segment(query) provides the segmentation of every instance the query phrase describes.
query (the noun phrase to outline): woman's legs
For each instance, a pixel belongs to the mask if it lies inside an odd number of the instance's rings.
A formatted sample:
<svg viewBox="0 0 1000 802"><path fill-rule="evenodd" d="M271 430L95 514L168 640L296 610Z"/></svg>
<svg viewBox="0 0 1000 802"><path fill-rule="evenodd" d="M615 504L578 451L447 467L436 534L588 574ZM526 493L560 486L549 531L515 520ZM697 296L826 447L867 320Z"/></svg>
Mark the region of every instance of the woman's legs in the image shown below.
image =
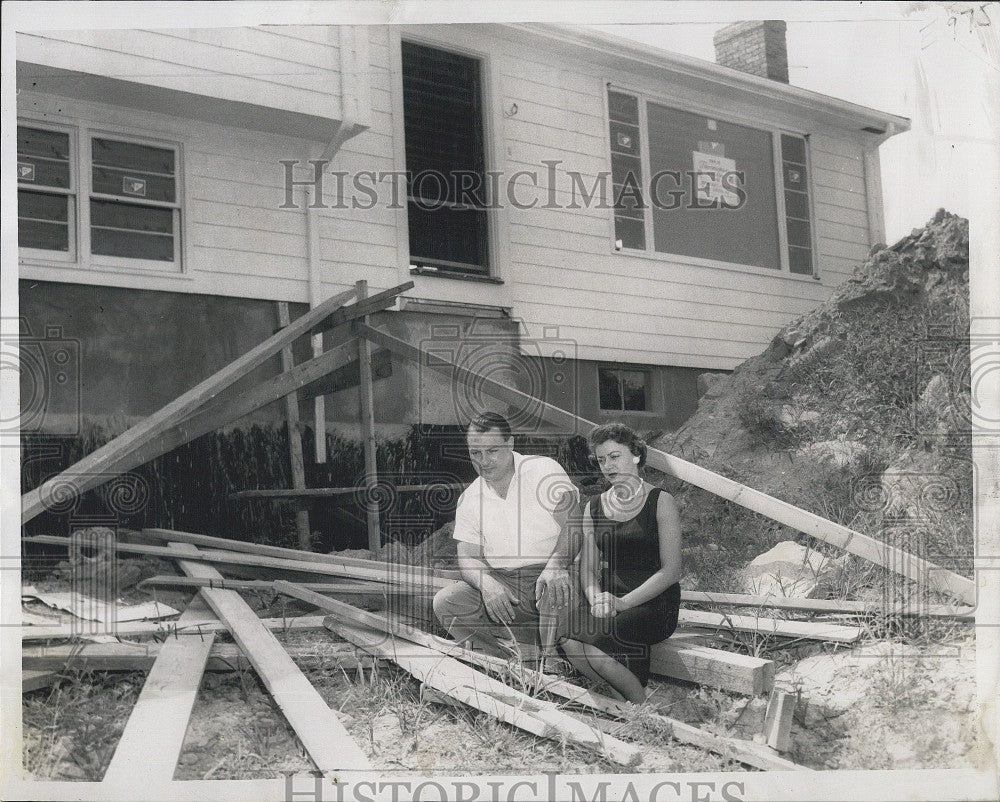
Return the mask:
<svg viewBox="0 0 1000 802"><path fill-rule="evenodd" d="M621 663L591 644L569 639L563 642L562 647L567 657L580 672L592 680L606 683L615 697L638 704L642 703L646 697L645 690L639 679Z"/></svg>

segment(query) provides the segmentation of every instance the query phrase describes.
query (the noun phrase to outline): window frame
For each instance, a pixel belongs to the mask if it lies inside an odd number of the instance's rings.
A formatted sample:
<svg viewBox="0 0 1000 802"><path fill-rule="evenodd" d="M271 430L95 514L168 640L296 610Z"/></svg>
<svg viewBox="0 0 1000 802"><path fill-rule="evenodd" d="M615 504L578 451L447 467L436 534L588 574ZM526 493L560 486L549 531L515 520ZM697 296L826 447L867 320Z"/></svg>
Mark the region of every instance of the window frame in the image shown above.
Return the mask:
<svg viewBox="0 0 1000 802"><path fill-rule="evenodd" d="M72 244L74 248L72 257L66 257L62 252L18 247L19 261L26 264L109 272L170 277L187 277L189 261L186 251L185 210L190 208L186 190L184 152L186 143L179 139L169 140L144 131L116 126L63 123L23 113L17 117L17 125L71 134L70 173L74 189L70 196L75 212L75 224L70 227ZM137 199L136 205L172 209L174 256L172 261L113 256L92 253L91 200L130 203L129 198L98 193L93 188L92 142L95 138L173 150L175 162L175 200L171 203Z"/></svg>
<svg viewBox="0 0 1000 802"><path fill-rule="evenodd" d="M18 117L16 122L17 128L24 127L67 134L69 138L69 187L64 191L54 187L41 190L33 190L30 185L17 182L18 198L21 190L41 192L45 194L59 195L68 198L68 247L67 252L18 246L19 257L25 259L51 261L64 265L78 263L81 254L79 229L80 223L80 205L79 200L80 190L78 129L74 126L23 117ZM18 219L20 219L20 207L18 199Z"/></svg>
<svg viewBox="0 0 1000 802"><path fill-rule="evenodd" d="M612 155L611 144L609 91L635 96L638 102L640 139L639 158L644 180L643 191L644 213L643 217L645 249L636 249L617 245L614 205L609 203L609 224L611 252L630 256L753 273L757 275L804 280L820 280L819 272L815 207L815 186L809 133L757 117L749 119L710 108L706 105L635 88L608 78L604 82L603 100L605 123L605 156L610 169ZM649 161L649 136L647 106L650 102L672 109L765 132L771 135L771 156L777 221L780 269L703 257L657 251L653 242L653 211L649 202L648 182L652 174ZM782 134L800 138L805 146L812 268L810 273L793 273L790 269L788 250L787 215L785 204L781 141Z"/></svg>
<svg viewBox="0 0 1000 802"><path fill-rule="evenodd" d="M504 138L502 120L495 107L495 89L499 84L500 78L495 54L480 48L480 43L469 40L460 35L444 38L431 37L408 26L395 30L390 40L390 57L396 66L396 79L393 83L393 137L395 141L394 160L404 171L408 168L406 156L402 56L402 42L406 42L451 53L479 61L484 172L488 175L504 162L497 150ZM508 248L505 236L507 226L504 203L491 203L487 197L485 246L487 266L483 272L474 272L428 266L416 266L411 260L409 245L409 211L405 202L397 212L398 247L401 275L411 278L415 276L499 284L503 284L503 267L508 257Z"/></svg>
<svg viewBox="0 0 1000 802"><path fill-rule="evenodd" d="M615 415L638 415L654 413L651 395L653 387L653 370L647 366L615 362L598 363L596 367L597 389L597 408L602 414ZM641 373L643 377L644 409L638 410L629 410L624 407L624 395L622 391L622 378L620 374L626 372ZM622 400L622 408L604 408L601 403L601 371L613 371L618 374L619 395Z"/></svg>

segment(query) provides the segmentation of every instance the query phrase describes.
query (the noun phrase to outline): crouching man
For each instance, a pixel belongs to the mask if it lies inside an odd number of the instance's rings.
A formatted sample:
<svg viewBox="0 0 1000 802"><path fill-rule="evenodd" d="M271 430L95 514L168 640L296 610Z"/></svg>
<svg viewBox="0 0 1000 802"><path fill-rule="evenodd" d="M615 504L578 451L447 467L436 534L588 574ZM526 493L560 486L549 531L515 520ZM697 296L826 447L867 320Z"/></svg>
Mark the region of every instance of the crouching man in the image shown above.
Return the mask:
<svg viewBox="0 0 1000 802"><path fill-rule="evenodd" d="M563 468L552 458L514 453L510 423L501 415L485 411L468 425L466 440L470 458L479 476L462 494L457 503L454 536L457 542L457 558L463 579L437 592L432 605L437 618L455 640L503 658L511 655L496 638L507 634L520 643L539 645L539 624L544 628L558 627L558 617L569 611L573 589L568 569L576 552L563 528L569 513L577 502L577 491ZM555 632L541 639L551 645Z"/></svg>

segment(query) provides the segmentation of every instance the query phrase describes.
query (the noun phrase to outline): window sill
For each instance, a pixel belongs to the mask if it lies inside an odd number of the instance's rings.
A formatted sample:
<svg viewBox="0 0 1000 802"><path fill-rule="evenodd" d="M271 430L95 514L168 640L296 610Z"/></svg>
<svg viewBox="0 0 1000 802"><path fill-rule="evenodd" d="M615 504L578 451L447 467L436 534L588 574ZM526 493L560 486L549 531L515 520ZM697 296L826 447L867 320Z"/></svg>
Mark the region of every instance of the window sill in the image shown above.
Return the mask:
<svg viewBox="0 0 1000 802"><path fill-rule="evenodd" d="M619 250L612 247L612 254L621 255L664 263L682 264L693 267L700 267L785 280L814 282L821 283L821 276L814 274L796 274L781 270L776 270L750 265L743 265L735 263L730 263L695 257L623 248Z"/></svg>
<svg viewBox="0 0 1000 802"><path fill-rule="evenodd" d="M459 280L501 285L504 283L502 279L492 276L456 273L429 268L411 267L409 271L411 275L428 276L439 278Z"/></svg>
<svg viewBox="0 0 1000 802"><path fill-rule="evenodd" d="M42 271L71 271L83 275L115 275L119 274L150 277L183 281L194 281L193 276L187 272L180 272L175 269L171 270L160 270L155 268L124 265L114 265L98 263L85 263L39 259L35 258L21 257L19 261L19 267Z"/></svg>

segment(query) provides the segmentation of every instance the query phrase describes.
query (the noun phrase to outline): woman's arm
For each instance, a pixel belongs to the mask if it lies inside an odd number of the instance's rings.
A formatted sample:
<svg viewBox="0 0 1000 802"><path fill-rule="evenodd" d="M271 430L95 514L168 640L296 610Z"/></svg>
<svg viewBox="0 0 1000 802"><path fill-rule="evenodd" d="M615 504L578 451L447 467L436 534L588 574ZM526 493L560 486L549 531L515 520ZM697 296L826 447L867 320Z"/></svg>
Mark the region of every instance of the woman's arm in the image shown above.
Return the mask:
<svg viewBox="0 0 1000 802"><path fill-rule="evenodd" d="M590 513L590 505L595 502L591 500L586 505L583 512L582 529L582 540L580 556L581 562L580 578L584 594L589 603L593 604L600 591L599 574L598 567L599 563L594 533L593 520Z"/></svg>
<svg viewBox="0 0 1000 802"><path fill-rule="evenodd" d="M676 505L671 495L661 491L658 501L656 518L657 522L660 560L661 568L638 587L618 599L617 610L623 610L640 605L656 597L679 580L681 571L681 531L679 515Z"/></svg>

